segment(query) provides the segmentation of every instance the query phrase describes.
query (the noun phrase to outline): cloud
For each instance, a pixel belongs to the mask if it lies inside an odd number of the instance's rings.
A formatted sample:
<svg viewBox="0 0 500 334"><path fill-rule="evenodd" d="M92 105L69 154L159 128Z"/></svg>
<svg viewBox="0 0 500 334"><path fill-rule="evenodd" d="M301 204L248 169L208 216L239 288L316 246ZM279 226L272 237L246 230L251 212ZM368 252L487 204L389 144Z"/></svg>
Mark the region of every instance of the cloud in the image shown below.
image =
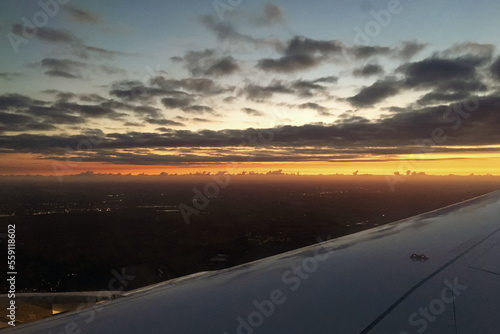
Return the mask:
<svg viewBox="0 0 500 334"><path fill-rule="evenodd" d="M138 107L137 106L120 101L117 101L113 99L104 99L106 100L99 102L101 103L95 103L98 105L105 108L112 109L129 110L133 110Z"/></svg>
<svg viewBox="0 0 500 334"><path fill-rule="evenodd" d="M237 97L233 96L230 96L226 97L222 100L226 103L232 103L237 100Z"/></svg>
<svg viewBox="0 0 500 334"><path fill-rule="evenodd" d="M48 131L57 129L57 127L52 124L37 120L37 119L31 116L10 113L0 112L0 132L10 131L14 132L35 131Z"/></svg>
<svg viewBox="0 0 500 334"><path fill-rule="evenodd" d="M123 124L126 126L141 127L142 125L142 124L134 122L127 122ZM157 128L156 130L158 130Z"/></svg>
<svg viewBox="0 0 500 334"><path fill-rule="evenodd" d="M170 128L160 127L158 128L156 128L155 131L164 132L170 132L171 130Z"/></svg>
<svg viewBox="0 0 500 334"><path fill-rule="evenodd" d="M175 62L184 62L187 69L194 75L198 75L203 74L213 65L215 56L215 50L211 49L207 49L203 51L189 51L182 57L177 56L170 58Z"/></svg>
<svg viewBox="0 0 500 334"><path fill-rule="evenodd" d="M391 48L387 47L377 46L355 46L350 49L350 50L354 55L357 59L364 59L380 55L388 55L392 52Z"/></svg>
<svg viewBox="0 0 500 334"><path fill-rule="evenodd" d="M80 38L68 32L47 27L39 27L35 29L19 24L14 24L12 27L12 33L24 38L36 38L42 42L51 43L64 44L65 50L78 57L86 60L91 55L111 59L115 56L127 56L138 55L123 52L107 50L108 49L85 45Z"/></svg>
<svg viewBox="0 0 500 334"><path fill-rule="evenodd" d="M214 110L210 107L206 106L193 104L193 99L189 98L178 98L168 97L161 100L162 104L167 108L172 109L180 109L185 112L188 113L198 114L202 114L206 113L215 114Z"/></svg>
<svg viewBox="0 0 500 334"><path fill-rule="evenodd" d="M254 84L249 84L244 87L242 91L246 96L247 99L256 101L260 101L271 98L274 94L278 93L285 94L291 94L294 92L290 88L285 85L280 81L274 81L266 86L262 86Z"/></svg>
<svg viewBox="0 0 500 334"><path fill-rule="evenodd" d="M233 57L229 56L219 59L206 70L205 75L212 76L220 76L227 75L231 74L235 72L239 69L239 65L238 65Z"/></svg>
<svg viewBox="0 0 500 334"><path fill-rule="evenodd" d="M86 23L90 23L92 24L100 22L101 18L99 14L95 12L87 11L70 6L66 6L64 7L66 11L74 21Z"/></svg>
<svg viewBox="0 0 500 334"><path fill-rule="evenodd" d="M46 68L50 69L44 73L49 76L66 78L73 79L81 78L80 71L88 65L85 63L68 59L45 58L39 63L42 68Z"/></svg>
<svg viewBox="0 0 500 334"><path fill-rule="evenodd" d="M403 73L405 77L401 84L403 87L411 89L432 89L429 95L423 97L420 102L426 104L433 102L444 102L451 101L452 98L459 98L470 95L476 92L480 92L487 91L487 86L481 82L479 74L484 66L488 63L487 58L483 52L472 54L464 54L459 57L450 59L437 57L428 58L421 61L402 65L397 71ZM468 46L461 45L455 48L461 49Z"/></svg>
<svg viewBox="0 0 500 334"><path fill-rule="evenodd" d="M254 116L264 116L265 114L261 111L251 108L242 108L241 110L247 114L247 115Z"/></svg>
<svg viewBox="0 0 500 334"><path fill-rule="evenodd" d="M500 57L498 57L495 62L494 62L490 68L491 73L499 79L500 79Z"/></svg>
<svg viewBox="0 0 500 334"><path fill-rule="evenodd" d="M176 62L180 62L184 64L186 68L192 75L199 76L221 76L233 74L238 71L240 67L235 59L230 56L221 57L217 55L216 51L212 49L207 49L203 51L187 51L183 57L172 57L171 59Z"/></svg>
<svg viewBox="0 0 500 334"><path fill-rule="evenodd" d="M106 101L106 99L101 96L97 94L80 94L79 97L81 101L88 102L92 102L97 103Z"/></svg>
<svg viewBox="0 0 500 334"><path fill-rule="evenodd" d="M368 64L362 67L358 68L357 68L353 71L353 75L357 77L367 77L375 75L383 74L384 70L380 65L376 64Z"/></svg>
<svg viewBox="0 0 500 334"><path fill-rule="evenodd" d="M328 77L323 77L316 79L311 82L315 83L326 83L333 84L338 82L338 77L336 76L326 76Z"/></svg>
<svg viewBox="0 0 500 334"><path fill-rule="evenodd" d="M46 75L54 77L61 77L63 78L76 79L81 77L61 70L50 70L45 72Z"/></svg>
<svg viewBox="0 0 500 334"><path fill-rule="evenodd" d="M303 37L297 36L288 42L287 46L282 50L283 56L277 59L265 58L258 61L257 68L266 71L272 71L288 73L294 72L315 67L328 60L333 56L341 54L344 49L343 45L340 41L332 40L331 41L315 40Z"/></svg>
<svg viewBox="0 0 500 334"><path fill-rule="evenodd" d="M471 94L475 92L482 92L487 91L486 85L482 83L479 79L474 78L474 79L469 81L463 80L464 81L458 80L452 80L448 82L444 82L435 89L436 92L445 92L449 91L456 92L467 93Z"/></svg>
<svg viewBox="0 0 500 334"><path fill-rule="evenodd" d="M131 80L120 81L113 83L110 94L128 102L146 103L149 104L155 102L155 97L162 97L160 101L166 108L173 109L180 109L186 112L202 114L207 113L215 114L212 108L205 106L199 104L199 101L208 96L217 95L228 91L232 91L233 88L224 88L211 79L205 78L169 79L158 75L150 80L150 86L145 85L139 81ZM146 110L153 112L151 108L142 108ZM137 108L128 108L137 111Z"/></svg>
<svg viewBox="0 0 500 334"><path fill-rule="evenodd" d="M61 91L54 89L50 89L42 91L43 93L53 95L57 98L58 101L67 101L72 99L76 97L77 95L71 92L67 92Z"/></svg>
<svg viewBox="0 0 500 334"><path fill-rule="evenodd" d="M87 53L89 52L98 57L104 58L107 59L112 59L116 56L137 56L137 54L123 52L117 51L109 50L102 48L84 45L82 45L83 50L80 50L79 55L83 58L88 58L88 54Z"/></svg>
<svg viewBox="0 0 500 334"><path fill-rule="evenodd" d="M61 109L77 113L84 117L97 118L102 118L119 119L127 114L118 113L111 108L99 105L85 105L74 103L64 102L62 103L56 103L54 106Z"/></svg>
<svg viewBox="0 0 500 334"><path fill-rule="evenodd" d="M354 106L363 108L366 107L370 107L380 102L389 97L396 95L400 90L400 84L392 78L385 78L385 79L376 81L375 83L370 86L362 88L359 93L346 99Z"/></svg>
<svg viewBox="0 0 500 334"><path fill-rule="evenodd" d="M476 110L462 108L461 112L469 112L468 118L461 117L454 105L444 105L419 108L410 107L379 119L370 121L364 118L353 116L352 112L341 116L335 124L308 124L297 126L282 126L274 128L255 129L209 130L194 131L184 130L170 130L164 133L134 132L107 134L102 142L96 150L95 161L110 161L110 155L120 156L120 152L114 149L128 149L130 159L139 159L139 155L146 159L140 164L155 164L156 159L165 163L199 162L232 161L242 157L233 149L251 136L257 137L261 133L273 133L272 147L267 148L266 154L258 155L255 161L301 161L313 159L320 160L330 159L336 155L340 157L350 154L354 157L361 155L410 154L415 151L419 141L431 139L434 129L440 128L445 132L447 147L440 145L433 148L435 152L452 152L456 148L463 150L462 146L499 144L500 138L498 127L500 123L500 96L490 95L480 99ZM48 153L60 150L81 140L84 136L40 135L23 134L15 136L0 136L0 148L19 152ZM159 157L154 154L133 154L135 148L140 152L148 148L176 149L176 157L170 156ZM203 154L181 157L177 152L183 149L187 151L204 150ZM13 123L30 121L26 118L8 119ZM281 155L284 150L287 154Z"/></svg>
<svg viewBox="0 0 500 334"><path fill-rule="evenodd" d="M67 110L60 108L56 106L52 106L48 107L32 107L27 111L38 118L43 120L47 123L60 124L84 124L87 120L81 115L79 115Z"/></svg>
<svg viewBox="0 0 500 334"><path fill-rule="evenodd" d="M407 60L413 57L424 49L428 45L424 43L420 43L416 41L403 41L399 45L395 47L377 46L360 46L356 45L346 49L351 54L357 59L365 59L377 56L389 56L400 59Z"/></svg>
<svg viewBox="0 0 500 334"><path fill-rule="evenodd" d="M13 125L15 126L20 124L23 125L33 120L33 118L29 116L10 113L0 112L0 122L4 125Z"/></svg>
<svg viewBox="0 0 500 334"><path fill-rule="evenodd" d="M424 43L420 43L416 41L404 41L406 42L402 42L400 47L399 48L396 52L396 56L399 58L404 59L410 59L424 49L428 45Z"/></svg>
<svg viewBox="0 0 500 334"><path fill-rule="evenodd" d="M66 59L45 58L40 62L42 67L47 67L53 69L70 70L76 67L85 67L86 65L87 64L81 62L67 59Z"/></svg>
<svg viewBox="0 0 500 334"><path fill-rule="evenodd" d="M48 131L58 129L54 124L71 123L78 123L83 121L77 117L71 116L51 106L46 102L38 100L34 100L28 97L16 94L0 95L0 110L9 112L0 112L0 131L30 131L34 130L39 131Z"/></svg>
<svg viewBox="0 0 500 334"><path fill-rule="evenodd" d="M282 10L277 6L273 4L269 3L265 6L264 10L263 15L257 19L257 22L258 26L270 26L275 24L284 23L284 16Z"/></svg>
<svg viewBox="0 0 500 334"><path fill-rule="evenodd" d="M191 92L200 94L205 95L216 95L224 93L232 90L232 88L225 88L221 86L213 80L208 78L188 78L177 80L179 79L168 79L162 76L158 76L151 79L150 83L154 86L161 88L166 94L175 94L184 93L176 91L178 89L183 89Z"/></svg>
<svg viewBox="0 0 500 334"><path fill-rule="evenodd" d="M139 116L147 116L155 118L160 117L160 109L155 107L140 105L142 106L133 106L132 109L135 114Z"/></svg>
<svg viewBox="0 0 500 334"><path fill-rule="evenodd" d="M473 79L475 75L475 67L465 61L444 59L440 58L429 58L418 62L407 64L400 68L406 76L406 84L411 87L415 87L419 86L424 87L430 87L445 82L456 79L465 80Z"/></svg>
<svg viewBox="0 0 500 334"><path fill-rule="evenodd" d="M299 105L298 107L301 109L310 109L314 110L321 116L331 116L331 114L328 110L328 108L322 106L316 103L310 102L306 103L304 103Z"/></svg>
<svg viewBox="0 0 500 334"><path fill-rule="evenodd" d="M153 97L169 95L171 92L161 88L155 87L149 87L145 86L142 82L135 80L124 80L112 83L111 89L109 93L110 95L115 96L121 99L129 101L140 101L144 102L151 101Z"/></svg>
<svg viewBox="0 0 500 334"><path fill-rule="evenodd" d="M118 67L107 65L100 65L98 69L105 73L111 75L118 75L125 76L126 74L126 70L123 69Z"/></svg>
<svg viewBox="0 0 500 334"><path fill-rule="evenodd" d="M0 96L0 110L8 110L23 115L29 115L36 118L37 121L42 121L46 123L61 124L80 124L85 122L85 118L99 118L108 117L112 119L118 119L126 114L119 114L111 108L104 105L86 105L70 102L69 101L78 95L68 92L62 92L53 90L49 90L45 93L50 93L56 95L57 101L53 103L35 100L19 95L6 95Z"/></svg>
<svg viewBox="0 0 500 334"><path fill-rule="evenodd" d="M51 136L45 134L41 135L37 134L20 134L16 136L0 136L0 142L6 145L4 148L14 148L21 152L25 152L49 154L55 151L65 153L67 146L71 147L75 145L75 143L81 142L89 139L84 135L73 136L55 135Z"/></svg>
<svg viewBox="0 0 500 334"><path fill-rule="evenodd" d="M200 123L212 123L216 122L216 121L203 118L200 118L196 117L192 119L192 121Z"/></svg>
<svg viewBox="0 0 500 334"><path fill-rule="evenodd" d="M348 112L345 112L339 115L337 118L336 124L368 124L371 122L366 118L359 116L353 115L352 111Z"/></svg>
<svg viewBox="0 0 500 334"><path fill-rule="evenodd" d="M199 105L190 105L192 106L188 106L181 108L184 112L189 113L198 114L202 114L206 113L215 114L215 112L211 107Z"/></svg>
<svg viewBox="0 0 500 334"><path fill-rule="evenodd" d="M432 92L426 94L420 98L417 102L418 104L423 105L437 104L453 102L464 100L471 94L463 92L457 93L448 93Z"/></svg>
<svg viewBox="0 0 500 334"><path fill-rule="evenodd" d="M170 120L161 119L157 119L147 118L146 121L147 122L150 124L160 125L165 126L186 126L182 123Z"/></svg>
<svg viewBox="0 0 500 334"><path fill-rule="evenodd" d="M311 55L319 53L323 55L336 54L342 52L344 46L343 46L342 42L335 40L326 41L322 40L316 40L299 36L297 36L290 40L287 47L285 51L285 55L309 54Z"/></svg>
<svg viewBox="0 0 500 334"><path fill-rule="evenodd" d="M34 29L24 26L20 24L14 24L12 27L12 32L20 36L34 36L42 41L56 43L66 43L81 42L78 38L71 34L63 31L47 27L41 27Z"/></svg>
<svg viewBox="0 0 500 334"><path fill-rule="evenodd" d="M325 91L326 87L318 84L313 81L303 80L299 80L292 82L293 83L289 86L292 88L297 92L294 93L298 95L301 97L310 97L314 96L317 92L321 92Z"/></svg>
<svg viewBox="0 0 500 334"><path fill-rule="evenodd" d="M419 43L415 41L408 41L395 48L383 46L347 46L337 40L316 40L299 36L297 36L288 41L285 47L278 46L277 50L283 55L278 58L265 58L258 61L257 68L264 70L269 70L278 72L289 73L299 71L316 67L326 62L339 61L349 56L354 57L355 60L361 60L379 56L392 56L403 59L409 59L425 48L426 44Z"/></svg>
<svg viewBox="0 0 500 334"><path fill-rule="evenodd" d="M440 53L440 56L447 58L465 59L469 59L469 64L471 59L474 59L474 63L478 65L485 64L490 62L493 56L495 50L495 46L491 44L483 44L472 42L465 42L456 44Z"/></svg>
<svg viewBox="0 0 500 334"><path fill-rule="evenodd" d="M215 95L223 93L228 91L228 89L223 88L214 81L210 79L204 78L187 78L185 79L170 81L174 86L188 90L194 92L207 95Z"/></svg>
<svg viewBox="0 0 500 334"><path fill-rule="evenodd" d="M174 98L170 97L168 98L163 98L161 101L162 103L165 107L174 109L175 108L185 108L190 106L192 102L192 99L188 98Z"/></svg>
<svg viewBox="0 0 500 334"><path fill-rule="evenodd" d="M262 59L258 61L257 68L266 71L270 70L272 71L288 73L290 72L294 72L314 67L321 63L321 59L315 57L307 54L299 54L295 55L285 56L278 59Z"/></svg>
<svg viewBox="0 0 500 334"><path fill-rule="evenodd" d="M226 21L222 21L215 17L211 15L205 15L200 17L200 21L206 28L215 33L218 39L222 41L228 40L228 41L249 43L255 45L262 45L264 41L261 41L248 35L242 34L238 32L230 23Z"/></svg>
<svg viewBox="0 0 500 334"><path fill-rule="evenodd" d="M56 127L54 126L49 127L48 125L59 124L80 124L85 122L85 119L79 115L75 114L71 111L66 110L48 102L38 100L34 100L28 97L16 94L0 95L0 110L9 111L10 119L22 121L24 116L29 118L24 118L25 125L30 123L32 128L26 127L22 127L19 123L16 128L20 131L28 131L35 128L34 125L38 126L37 130L41 130L41 124L46 124L42 127L46 129L52 129ZM55 91L60 101L64 101L72 97L72 93L66 93ZM16 115L22 116L16 119Z"/></svg>
<svg viewBox="0 0 500 334"><path fill-rule="evenodd" d="M323 77L313 80L305 80L301 79L292 81L273 80L272 82L265 86L252 83L247 85L238 91L239 93L245 95L247 99L255 101L263 101L271 98L276 94L288 94L305 98L307 98L319 95L327 95L327 87L319 83L331 84L337 82L338 78L334 76L329 76L327 77Z"/></svg>
<svg viewBox="0 0 500 334"><path fill-rule="evenodd" d="M25 124L29 121L33 120L33 118L29 116L16 114L11 113L7 113L1 112L0 115L0 122L5 125L21 124Z"/></svg>
<svg viewBox="0 0 500 334"><path fill-rule="evenodd" d="M11 81L24 76L24 74L23 73L15 72L0 72L0 80Z"/></svg>
<svg viewBox="0 0 500 334"><path fill-rule="evenodd" d="M16 108L22 109L27 108L31 106L35 106L46 105L47 102L39 100L35 100L29 97L17 94L5 94L0 96L0 110L7 110L18 109Z"/></svg>
<svg viewBox="0 0 500 334"><path fill-rule="evenodd" d="M398 47L356 45L354 46L348 46L337 40L317 40L301 36L296 36L287 42L285 46L277 44L276 49L281 55L281 57L260 59L257 64L257 69L288 73L299 71L315 67L327 62L336 62L349 59L345 57L352 57L356 60L362 60L380 56L389 56L404 59L409 59L425 48L426 44L413 41L402 42Z"/></svg>

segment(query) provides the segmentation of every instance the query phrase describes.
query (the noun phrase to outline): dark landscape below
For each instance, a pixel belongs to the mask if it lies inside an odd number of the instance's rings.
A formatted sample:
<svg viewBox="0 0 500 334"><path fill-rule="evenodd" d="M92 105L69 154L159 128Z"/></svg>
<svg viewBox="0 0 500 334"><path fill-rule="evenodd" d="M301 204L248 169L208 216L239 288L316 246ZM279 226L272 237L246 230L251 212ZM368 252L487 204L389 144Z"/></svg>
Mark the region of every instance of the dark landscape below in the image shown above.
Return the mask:
<svg viewBox="0 0 500 334"><path fill-rule="evenodd" d="M59 182L56 178L38 177L2 177L0 191L0 237L4 238L7 224L16 224L17 292L58 292L110 290L109 283L118 271L134 278L119 287L128 290L201 271L221 269L302 247L329 238L334 238L422 213L500 189L500 177L476 176L462 177L408 176L392 190L383 176L225 176L230 182L217 193L213 188L205 203L196 196L196 189L203 193L206 185L215 180L206 176L70 176ZM188 222L179 211L180 206L193 209ZM1 242L1 248L6 252L6 242ZM6 291L5 280L2 280L2 290ZM203 209L197 211L195 204Z"/></svg>

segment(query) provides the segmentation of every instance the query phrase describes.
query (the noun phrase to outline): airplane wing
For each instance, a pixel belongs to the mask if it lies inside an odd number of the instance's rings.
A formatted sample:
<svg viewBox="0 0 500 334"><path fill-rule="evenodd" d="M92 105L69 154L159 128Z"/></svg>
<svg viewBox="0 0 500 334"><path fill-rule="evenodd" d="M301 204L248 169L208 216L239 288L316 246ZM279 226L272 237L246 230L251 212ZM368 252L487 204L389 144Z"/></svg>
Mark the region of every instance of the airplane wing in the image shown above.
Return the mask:
<svg viewBox="0 0 500 334"><path fill-rule="evenodd" d="M220 271L204 273L162 283L155 286L124 293L118 298L82 311L63 314L44 320L10 329L4 332L57 334L66 333L199 333L223 334L280 333L389 333L401 334L426 333L498 333L500 326L500 191L407 219L261 260Z"/></svg>

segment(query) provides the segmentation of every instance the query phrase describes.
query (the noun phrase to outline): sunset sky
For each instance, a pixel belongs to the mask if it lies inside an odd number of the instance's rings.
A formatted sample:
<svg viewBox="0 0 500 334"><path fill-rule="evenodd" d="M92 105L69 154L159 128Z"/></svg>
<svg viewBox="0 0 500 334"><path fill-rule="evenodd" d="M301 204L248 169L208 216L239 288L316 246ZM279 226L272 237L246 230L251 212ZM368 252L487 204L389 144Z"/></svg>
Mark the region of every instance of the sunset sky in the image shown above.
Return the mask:
<svg viewBox="0 0 500 334"><path fill-rule="evenodd" d="M7 0L0 4L0 175L17 174L68 175L82 172L135 174L186 173L226 171L230 172L282 170L286 173L317 174L353 173L388 174L410 170L430 174L500 174L500 39L498 23L500 2L492 0L469 1L465 0L404 0L304 1L218 0L74 1L65 0L31 1Z"/></svg>

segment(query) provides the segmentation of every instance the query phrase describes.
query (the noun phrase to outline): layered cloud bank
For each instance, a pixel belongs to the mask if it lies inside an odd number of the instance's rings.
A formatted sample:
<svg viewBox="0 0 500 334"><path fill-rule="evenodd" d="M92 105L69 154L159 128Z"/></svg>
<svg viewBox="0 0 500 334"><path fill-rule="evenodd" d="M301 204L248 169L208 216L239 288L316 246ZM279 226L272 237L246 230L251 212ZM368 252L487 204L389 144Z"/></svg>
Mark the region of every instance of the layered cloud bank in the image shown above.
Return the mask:
<svg viewBox="0 0 500 334"><path fill-rule="evenodd" d="M78 161L123 165L189 165L247 161L273 163L381 161L396 161L405 155L423 153L422 159L437 159L436 154L461 157L494 157L500 146L498 127L500 123L500 61L497 45L480 35L447 32L450 43L437 46L431 28L410 27L411 21L433 9L401 3L396 15L388 19L385 9L363 2L357 8L342 8L336 17L344 24L336 30L310 29L301 34L296 28L305 26L296 18L308 13L307 8L285 3L242 5L225 12L222 21L216 12L194 13L192 5L178 6L179 18L171 17L177 26L166 29L167 23L155 21L154 25L165 29L158 31L149 27L150 22L132 17L133 6L123 14L142 24L135 28L120 26L110 9L93 2L84 6L61 5L58 14L44 26L30 27L30 21L14 15L43 9L21 4L10 9L13 14L10 26L3 24L0 31L7 36L7 64L0 67L0 81L4 82L0 91L0 150L5 167L11 154L26 154L43 164L77 157ZM363 22L379 24L380 32L366 44L359 44L356 35ZM147 35L156 40L163 36L170 44L137 49ZM346 31L341 13L364 19ZM80 143L89 140L89 134L99 138L99 144L84 149ZM140 10L152 13L159 8L144 4ZM462 11L452 10L455 16L472 10L462 3ZM384 34L398 36L382 43ZM325 19L318 17L318 22L308 18L311 27ZM489 22L474 22L487 30ZM492 8L475 8L486 13Z"/></svg>

